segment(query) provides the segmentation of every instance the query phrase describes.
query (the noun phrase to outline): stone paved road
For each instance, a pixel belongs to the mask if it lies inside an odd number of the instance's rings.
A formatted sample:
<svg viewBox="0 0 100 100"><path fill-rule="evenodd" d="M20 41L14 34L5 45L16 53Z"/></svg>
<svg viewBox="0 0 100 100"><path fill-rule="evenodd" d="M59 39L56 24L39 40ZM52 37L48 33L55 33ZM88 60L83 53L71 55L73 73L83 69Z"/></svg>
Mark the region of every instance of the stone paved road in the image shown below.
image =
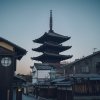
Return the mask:
<svg viewBox="0 0 100 100"><path fill-rule="evenodd" d="M22 100L51 100L53 99L46 99L41 97L37 97L39 98L37 99L33 96L29 95L22 95Z"/></svg>
<svg viewBox="0 0 100 100"><path fill-rule="evenodd" d="M22 95L22 100L38 100L32 96L24 95Z"/></svg>

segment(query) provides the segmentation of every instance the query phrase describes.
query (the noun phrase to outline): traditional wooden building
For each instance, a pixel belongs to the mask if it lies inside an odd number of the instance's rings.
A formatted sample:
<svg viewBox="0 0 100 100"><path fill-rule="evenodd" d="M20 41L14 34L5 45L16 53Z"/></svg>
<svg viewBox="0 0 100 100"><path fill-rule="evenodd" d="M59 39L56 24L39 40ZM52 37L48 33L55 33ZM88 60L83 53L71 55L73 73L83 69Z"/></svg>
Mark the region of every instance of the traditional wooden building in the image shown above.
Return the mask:
<svg viewBox="0 0 100 100"><path fill-rule="evenodd" d="M100 100L100 75L98 74L76 74L72 76L69 78L73 79L73 83L74 83L72 86L73 96L73 100Z"/></svg>
<svg viewBox="0 0 100 100"><path fill-rule="evenodd" d="M73 99L76 100L100 100L100 84L99 86L100 82L100 51L96 51L98 52L93 52L93 54L87 56L80 59L75 60L75 61L70 63L66 65L65 66L65 72L66 76L67 76L71 77L69 78L72 79L73 83L72 87L73 95Z"/></svg>
<svg viewBox="0 0 100 100"><path fill-rule="evenodd" d="M32 84L36 84L42 81L55 79L56 78L60 76L64 76L64 72L66 71L64 69L61 64L59 67L57 65L53 65L45 63L34 63L34 66L31 66L32 72Z"/></svg>
<svg viewBox="0 0 100 100"><path fill-rule="evenodd" d="M40 100L44 99L43 100L47 99L54 100L73 100L73 96L72 85L72 81L69 80L69 78L61 77L59 78L57 78L53 80L41 82L41 83L35 85L34 87L35 91L34 90L34 95L40 99Z"/></svg>
<svg viewBox="0 0 100 100"><path fill-rule="evenodd" d="M0 38L0 100L13 100L13 95L12 86L14 85L12 85L14 81L14 73L16 70L16 62L17 60L21 60L22 57L26 54L26 50L11 42L1 37Z"/></svg>
<svg viewBox="0 0 100 100"><path fill-rule="evenodd" d="M100 100L100 75L99 71L100 63L100 51L97 51L90 55L74 61L75 62L73 62L69 64L65 65L65 76L56 78L56 79L50 81L48 86L47 84L46 86L45 82L44 85L38 84L38 89L41 91L38 94L38 95L41 94L40 96L44 97L45 98L50 98L55 99L56 97L56 100L62 100L60 99L67 100ZM48 94L45 95L45 89L48 93ZM55 95L51 94L54 92L55 92ZM51 89L50 90L50 86L52 86L52 89ZM42 94L40 93L42 90ZM52 92L50 91L52 90Z"/></svg>
<svg viewBox="0 0 100 100"><path fill-rule="evenodd" d="M36 88L36 92L35 92L37 96L38 97L39 97L55 100L100 100L100 75L98 74L77 74L73 75L74 76L70 75L65 77L59 77L58 79L54 79L54 80L42 83L37 84L35 90Z"/></svg>
<svg viewBox="0 0 100 100"><path fill-rule="evenodd" d="M7 100L22 100L22 95L23 95L24 89L25 88L26 80L24 80L24 79L16 75L13 77L13 82L12 82L11 90L9 92L12 92L10 93L11 96L11 93L12 93L12 97L10 96L10 99L7 99Z"/></svg>
<svg viewBox="0 0 100 100"><path fill-rule="evenodd" d="M61 35L57 33L56 34L52 28L52 11L50 11L50 29L49 31L44 33L45 34L40 37L40 38L33 40L33 42L42 44L40 47L32 49L33 51L42 52L43 54L37 57L32 57L33 60L41 61L43 63L55 64L59 64L60 62L60 61L68 59L72 57L72 55L61 55L60 52L62 52L71 48L71 46L64 46L60 43L62 43L70 39L70 37Z"/></svg>
<svg viewBox="0 0 100 100"><path fill-rule="evenodd" d="M67 75L71 74L75 75L73 74L100 74L100 51L96 51L98 52L94 52L93 54L87 56L80 59L75 60L75 61L70 63L66 65L64 65L65 67L64 66L65 70L65 74Z"/></svg>

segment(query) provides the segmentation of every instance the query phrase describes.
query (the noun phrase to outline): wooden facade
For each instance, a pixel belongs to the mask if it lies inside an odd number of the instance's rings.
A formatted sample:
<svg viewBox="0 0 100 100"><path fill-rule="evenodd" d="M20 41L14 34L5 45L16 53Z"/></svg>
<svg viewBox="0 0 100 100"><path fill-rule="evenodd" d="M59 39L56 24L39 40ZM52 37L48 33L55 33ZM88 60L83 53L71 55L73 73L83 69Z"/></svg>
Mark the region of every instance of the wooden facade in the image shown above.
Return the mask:
<svg viewBox="0 0 100 100"><path fill-rule="evenodd" d="M83 100L84 97L85 99L86 100L91 100L92 97L93 99L94 100L100 100L100 75L99 77L95 77L95 79L92 75L92 77L83 77L79 78L79 77L74 78L74 83L72 87L73 87L73 91L74 99L77 100Z"/></svg>
<svg viewBox="0 0 100 100"><path fill-rule="evenodd" d="M68 82L65 80L60 79L62 81L58 81L59 79L57 80L51 81L50 81L42 83L40 83L36 85L34 85L35 89L34 87L34 94L36 97L48 99L55 100L73 100L73 93L72 88L72 84L69 80Z"/></svg>
<svg viewBox="0 0 100 100"><path fill-rule="evenodd" d="M100 74L100 51L99 51L92 53L92 54L87 56L80 59L76 59L76 60L66 65L64 65L65 70L65 74L67 75L71 74L75 75L73 74Z"/></svg>
<svg viewBox="0 0 100 100"><path fill-rule="evenodd" d="M20 60L26 53L26 50L22 48L7 40L1 37L0 38L0 100L22 100L20 99L13 99L14 95L13 96L14 89L12 84L14 83L14 73L16 70L16 60ZM17 95L19 92L17 93L16 91Z"/></svg>
<svg viewBox="0 0 100 100"><path fill-rule="evenodd" d="M37 87L33 89L35 89L35 93L36 97L40 97L48 99L57 100L92 100L90 99L95 100L100 100L100 75L95 75L93 74L89 75L85 75L82 74L74 76L69 76L64 79L65 80L61 79L56 80L58 79L53 80L55 81L50 81L48 85L46 82L45 82L41 84L35 85Z"/></svg>
<svg viewBox="0 0 100 100"><path fill-rule="evenodd" d="M70 86L66 86L60 85L62 86L57 86L57 98L55 99L60 100L73 100L73 96L72 87Z"/></svg>
<svg viewBox="0 0 100 100"><path fill-rule="evenodd" d="M57 88L53 85L49 85L43 84L45 85L39 85L35 86L34 90L34 94L36 98L38 97L42 98L41 97L43 98L50 99L56 99L57 94L56 96L57 92Z"/></svg>

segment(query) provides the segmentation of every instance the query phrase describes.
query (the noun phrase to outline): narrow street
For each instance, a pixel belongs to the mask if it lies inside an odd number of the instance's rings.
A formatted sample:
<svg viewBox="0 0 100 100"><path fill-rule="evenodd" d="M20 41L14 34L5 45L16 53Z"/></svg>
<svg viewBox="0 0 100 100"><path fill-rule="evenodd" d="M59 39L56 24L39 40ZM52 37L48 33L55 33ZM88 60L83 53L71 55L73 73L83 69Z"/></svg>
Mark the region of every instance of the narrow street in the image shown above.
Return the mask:
<svg viewBox="0 0 100 100"><path fill-rule="evenodd" d="M22 95L22 100L37 100L35 97L28 95Z"/></svg>
<svg viewBox="0 0 100 100"><path fill-rule="evenodd" d="M37 97L39 98L37 99L33 96L29 95L24 95L23 93L22 98L22 100L52 100L54 99L46 99L41 97Z"/></svg>

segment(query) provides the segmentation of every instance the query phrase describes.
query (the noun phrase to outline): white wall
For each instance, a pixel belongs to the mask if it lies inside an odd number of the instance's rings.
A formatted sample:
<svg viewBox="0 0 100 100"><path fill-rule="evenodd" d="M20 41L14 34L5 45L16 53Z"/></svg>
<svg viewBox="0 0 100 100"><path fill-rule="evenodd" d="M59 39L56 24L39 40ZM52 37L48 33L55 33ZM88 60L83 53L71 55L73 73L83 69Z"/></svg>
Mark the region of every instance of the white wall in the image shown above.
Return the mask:
<svg viewBox="0 0 100 100"><path fill-rule="evenodd" d="M32 84L37 83L37 69L34 67L32 70Z"/></svg>
<svg viewBox="0 0 100 100"><path fill-rule="evenodd" d="M50 70L38 70L38 78L50 78L50 74L49 76Z"/></svg>
<svg viewBox="0 0 100 100"><path fill-rule="evenodd" d="M37 78L32 78L32 84L37 83Z"/></svg>
<svg viewBox="0 0 100 100"><path fill-rule="evenodd" d="M34 84L34 83L37 83L38 82L38 79L45 79L45 78L50 78L50 74L49 74L50 73L50 70L37 70L35 67L33 69L32 71L35 73L32 73L32 83ZM35 72L34 71L35 71Z"/></svg>

